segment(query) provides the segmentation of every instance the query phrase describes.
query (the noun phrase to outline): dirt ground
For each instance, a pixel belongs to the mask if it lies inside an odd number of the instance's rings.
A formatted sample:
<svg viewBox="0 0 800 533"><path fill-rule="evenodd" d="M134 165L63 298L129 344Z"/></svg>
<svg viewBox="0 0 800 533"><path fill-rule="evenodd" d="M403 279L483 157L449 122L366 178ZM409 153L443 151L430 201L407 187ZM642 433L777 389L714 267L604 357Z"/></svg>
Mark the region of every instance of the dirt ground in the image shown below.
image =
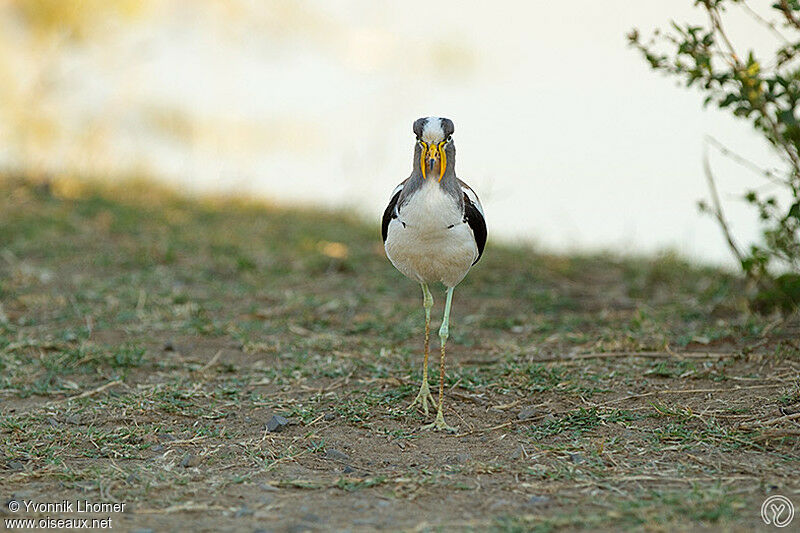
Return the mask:
<svg viewBox="0 0 800 533"><path fill-rule="evenodd" d="M445 418L459 430L451 434L419 429L434 417L408 408L421 380L423 322L420 289L396 272L383 257L378 229L343 213L318 214L227 199L187 199L145 183L111 187L60 180L44 185L0 177L0 520L15 519L111 518L111 529L125 531L402 531L698 530L731 531L769 530L760 517L764 498L779 494L800 505L800 321L797 316L757 316L745 309L746 285L732 274L687 264L669 253L645 259L604 256L553 256L490 241L483 259L455 293L445 392ZM24 504L64 502L125 503L124 512L84 513L26 509ZM438 342L432 337L431 387L438 383ZM276 414L289 422L272 432L268 424ZM437 290L434 327L438 327L443 292Z"/></svg>

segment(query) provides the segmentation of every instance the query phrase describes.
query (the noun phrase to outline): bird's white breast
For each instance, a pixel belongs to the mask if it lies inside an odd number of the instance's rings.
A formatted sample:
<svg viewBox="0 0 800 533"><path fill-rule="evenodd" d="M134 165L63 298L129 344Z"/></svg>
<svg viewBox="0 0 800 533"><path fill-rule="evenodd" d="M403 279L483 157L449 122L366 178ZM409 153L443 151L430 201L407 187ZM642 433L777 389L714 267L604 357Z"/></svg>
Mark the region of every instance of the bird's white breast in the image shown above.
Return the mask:
<svg viewBox="0 0 800 533"><path fill-rule="evenodd" d="M400 207L398 216L389 223L385 247L387 255L396 268L409 278L422 282L432 282L439 281L450 287L454 286L462 280L477 257L477 247L471 229L463 220L463 214L454 198L446 193L435 180L429 179Z"/></svg>

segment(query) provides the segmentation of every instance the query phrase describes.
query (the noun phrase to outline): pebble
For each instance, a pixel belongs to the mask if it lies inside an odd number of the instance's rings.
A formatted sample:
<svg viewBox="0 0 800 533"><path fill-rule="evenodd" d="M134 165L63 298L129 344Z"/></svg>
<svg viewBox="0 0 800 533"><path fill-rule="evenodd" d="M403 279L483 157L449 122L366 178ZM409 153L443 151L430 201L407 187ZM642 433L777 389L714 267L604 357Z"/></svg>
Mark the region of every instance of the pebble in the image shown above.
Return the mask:
<svg viewBox="0 0 800 533"><path fill-rule="evenodd" d="M326 413L323 418L326 421L331 421L335 419L336 418L336 414L332 412L328 412L330 413Z"/></svg>
<svg viewBox="0 0 800 533"><path fill-rule="evenodd" d="M355 470L348 465L344 467L342 471L343 473L348 474L354 472L354 471Z"/></svg>
<svg viewBox="0 0 800 533"><path fill-rule="evenodd" d="M17 461L10 461L7 463L7 467L9 470L16 471L21 471L24 469L24 465L21 462Z"/></svg>
<svg viewBox="0 0 800 533"><path fill-rule="evenodd" d="M198 465L200 461L198 457L191 453L186 453L183 457L180 463L180 466L186 468L193 467Z"/></svg>
<svg viewBox="0 0 800 533"><path fill-rule="evenodd" d="M445 462L445 464L461 464L465 463L470 459L470 455L467 453L462 453L454 456L449 457Z"/></svg>
<svg viewBox="0 0 800 533"><path fill-rule="evenodd" d="M249 516L253 514L254 512L246 507L247 506L243 506L235 512L234 515L235 518L240 518L244 516Z"/></svg>
<svg viewBox="0 0 800 533"><path fill-rule="evenodd" d="M507 506L511 504L512 503L508 500L504 499L499 499L490 505L489 509L490 511L494 511Z"/></svg>
<svg viewBox="0 0 800 533"><path fill-rule="evenodd" d="M288 425L288 421L285 417L278 415L273 415L271 419L267 423L267 430L270 432L278 432L282 431L285 426Z"/></svg>
<svg viewBox="0 0 800 533"><path fill-rule="evenodd" d="M272 485L265 483L261 483L257 486L262 490L270 492L276 492L280 490L276 487Z"/></svg>
<svg viewBox="0 0 800 533"><path fill-rule="evenodd" d="M322 521L320 517L312 513L308 513L301 518L302 521L306 522L317 523Z"/></svg>
<svg viewBox="0 0 800 533"><path fill-rule="evenodd" d="M536 505L548 502L550 500L547 496L542 496L532 495L526 504L531 505Z"/></svg>
<svg viewBox="0 0 800 533"><path fill-rule="evenodd" d="M578 453L571 453L573 454L569 454L570 459L573 463L577 464L581 464L586 462L586 458L580 454Z"/></svg>
<svg viewBox="0 0 800 533"><path fill-rule="evenodd" d="M511 455L512 460L517 460L521 459L525 457L525 453L522 445L519 445Z"/></svg>
<svg viewBox="0 0 800 533"><path fill-rule="evenodd" d="M163 350L168 352L172 352L176 351L175 347L174 342L170 340L165 343L163 347Z"/></svg>
<svg viewBox="0 0 800 533"><path fill-rule="evenodd" d="M342 461L346 461L350 459L348 455L340 451L333 448L329 448L326 452L326 459Z"/></svg>
<svg viewBox="0 0 800 533"><path fill-rule="evenodd" d="M536 410L532 407L528 407L524 408L518 413L517 418L520 420L525 420L533 417L537 414Z"/></svg>

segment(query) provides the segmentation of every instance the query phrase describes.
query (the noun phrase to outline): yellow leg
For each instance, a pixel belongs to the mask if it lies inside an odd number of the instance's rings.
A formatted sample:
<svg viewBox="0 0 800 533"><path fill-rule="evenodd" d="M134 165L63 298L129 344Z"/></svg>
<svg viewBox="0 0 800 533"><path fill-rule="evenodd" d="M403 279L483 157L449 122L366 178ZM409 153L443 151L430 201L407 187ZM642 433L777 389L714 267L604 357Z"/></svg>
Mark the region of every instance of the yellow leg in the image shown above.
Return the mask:
<svg viewBox="0 0 800 533"><path fill-rule="evenodd" d="M428 380L429 337L430 335L430 315L433 302L433 298L426 283L422 283L423 299L423 304L425 311L425 331L423 375L422 382L419 392L412 403L409 405L409 409L420 403L423 410L427 417L429 411L428 402L435 404L434 399L430 391Z"/></svg>
<svg viewBox="0 0 800 533"><path fill-rule="evenodd" d="M453 292L454 288L447 288L445 308L442 324L439 331L440 342L441 346L440 366L439 399L437 413L435 421L431 424L422 427L425 429L435 429L455 432L456 428L450 426L445 423L443 415L443 395L445 372L445 349L446 341L449 335L449 317Z"/></svg>

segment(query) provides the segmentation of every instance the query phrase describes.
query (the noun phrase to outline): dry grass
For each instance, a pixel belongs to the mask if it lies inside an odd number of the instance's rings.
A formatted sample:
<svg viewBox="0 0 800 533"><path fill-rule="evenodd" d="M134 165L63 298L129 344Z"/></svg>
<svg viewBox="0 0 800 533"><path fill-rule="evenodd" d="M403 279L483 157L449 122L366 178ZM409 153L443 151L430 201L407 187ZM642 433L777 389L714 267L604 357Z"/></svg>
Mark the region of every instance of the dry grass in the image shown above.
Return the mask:
<svg viewBox="0 0 800 533"><path fill-rule="evenodd" d="M234 200L190 200L145 183L98 187L67 181L39 187L5 177L0 188L0 498L51 502L64 498L127 502L126 512L115 516L115 528L167 530L372 530L685 529L748 530L760 524L759 507L766 495L779 492L800 503L799 463L800 405L798 321L750 316L741 302L741 280L717 270L691 266L668 254L650 259L552 256L490 242L482 261L455 293L445 415L460 430L455 436L420 431L424 416L405 410L420 380L422 313L418 288L400 276L384 258L377 228L343 214L287 210ZM291 424L279 434L264 430L272 413L286 416ZM2 518L37 515L4 509Z"/></svg>

